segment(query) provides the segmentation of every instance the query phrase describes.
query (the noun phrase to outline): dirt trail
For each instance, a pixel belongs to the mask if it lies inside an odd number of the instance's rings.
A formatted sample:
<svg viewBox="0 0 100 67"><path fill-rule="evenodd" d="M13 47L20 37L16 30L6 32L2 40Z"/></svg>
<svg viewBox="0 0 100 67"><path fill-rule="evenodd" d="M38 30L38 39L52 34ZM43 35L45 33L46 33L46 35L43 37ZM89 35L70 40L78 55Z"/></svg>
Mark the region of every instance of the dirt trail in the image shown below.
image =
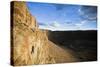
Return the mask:
<svg viewBox="0 0 100 67"><path fill-rule="evenodd" d="M66 49L66 50L57 45L50 41L48 42L49 44L49 51L51 58L53 58L56 63L72 62L77 61L78 61L75 57L73 53L72 55L72 51L68 49Z"/></svg>

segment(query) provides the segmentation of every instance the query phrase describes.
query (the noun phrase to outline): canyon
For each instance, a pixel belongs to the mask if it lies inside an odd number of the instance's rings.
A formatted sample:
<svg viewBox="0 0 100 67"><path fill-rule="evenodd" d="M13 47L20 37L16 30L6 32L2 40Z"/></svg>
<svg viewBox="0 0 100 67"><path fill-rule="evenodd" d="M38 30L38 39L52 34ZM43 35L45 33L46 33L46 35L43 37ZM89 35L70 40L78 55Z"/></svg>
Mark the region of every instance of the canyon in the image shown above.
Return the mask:
<svg viewBox="0 0 100 67"><path fill-rule="evenodd" d="M44 30L40 30L37 22L35 17L31 15L27 7L25 2L21 1L12 1L11 4L11 65L16 66L28 65L37 64L48 64L59 63L63 63L74 62L79 61L74 54L72 50L68 49L65 49L61 47L53 42L49 40L48 33L49 35L48 31Z"/></svg>

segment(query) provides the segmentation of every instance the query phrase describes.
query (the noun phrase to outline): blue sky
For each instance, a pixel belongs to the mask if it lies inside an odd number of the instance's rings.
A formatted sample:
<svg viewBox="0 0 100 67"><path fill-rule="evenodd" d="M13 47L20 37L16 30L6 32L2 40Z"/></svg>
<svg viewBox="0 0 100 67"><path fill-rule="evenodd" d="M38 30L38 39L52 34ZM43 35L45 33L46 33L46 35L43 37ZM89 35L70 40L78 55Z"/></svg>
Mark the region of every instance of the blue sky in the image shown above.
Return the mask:
<svg viewBox="0 0 100 67"><path fill-rule="evenodd" d="M54 31L59 30L96 30L97 28L97 18L96 20L97 16L97 12L96 8L97 10L96 6L89 6L77 5L65 4L61 4L45 3L41 3L31 2L27 2L27 6L31 14L36 17L36 19L40 29L46 29Z"/></svg>

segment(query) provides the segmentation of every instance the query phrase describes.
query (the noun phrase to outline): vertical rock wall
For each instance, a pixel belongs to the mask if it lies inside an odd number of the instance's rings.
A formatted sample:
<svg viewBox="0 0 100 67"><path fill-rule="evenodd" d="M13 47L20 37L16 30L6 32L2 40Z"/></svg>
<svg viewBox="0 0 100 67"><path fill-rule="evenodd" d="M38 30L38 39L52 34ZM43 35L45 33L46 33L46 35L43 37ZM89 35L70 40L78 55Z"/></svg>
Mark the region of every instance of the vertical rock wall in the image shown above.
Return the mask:
<svg viewBox="0 0 100 67"><path fill-rule="evenodd" d="M28 10L26 6L26 3L24 2L11 2L12 6L11 7L12 12L11 15L12 13L11 19L12 17L12 23L11 21L12 27L12 31L11 29L12 33L12 40L13 42L11 47L12 49L11 57L12 55L11 59L12 65L25 65L34 63L33 60L34 56L33 55L35 48L34 48L37 43L38 43L37 41L39 40L37 36L39 36L38 34L40 31L42 35L42 32L36 28L39 26L37 26L35 18L32 16L31 15Z"/></svg>

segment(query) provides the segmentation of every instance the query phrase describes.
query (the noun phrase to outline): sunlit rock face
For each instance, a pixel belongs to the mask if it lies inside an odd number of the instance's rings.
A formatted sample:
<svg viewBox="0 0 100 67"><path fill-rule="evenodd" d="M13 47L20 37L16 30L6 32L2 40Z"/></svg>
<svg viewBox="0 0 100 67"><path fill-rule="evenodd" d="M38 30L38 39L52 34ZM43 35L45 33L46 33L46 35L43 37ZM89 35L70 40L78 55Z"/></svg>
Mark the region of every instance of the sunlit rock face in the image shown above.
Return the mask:
<svg viewBox="0 0 100 67"><path fill-rule="evenodd" d="M39 64L44 64L57 63L70 62L77 61L75 57L73 56L69 50L65 50L56 45L50 41L49 41L47 36L46 31L39 30L38 28L38 24L36 22L35 16L34 18L29 12L25 2L19 1L20 2L15 1L13 2L11 2L11 64L14 65L18 65L16 66L22 65Z"/></svg>

